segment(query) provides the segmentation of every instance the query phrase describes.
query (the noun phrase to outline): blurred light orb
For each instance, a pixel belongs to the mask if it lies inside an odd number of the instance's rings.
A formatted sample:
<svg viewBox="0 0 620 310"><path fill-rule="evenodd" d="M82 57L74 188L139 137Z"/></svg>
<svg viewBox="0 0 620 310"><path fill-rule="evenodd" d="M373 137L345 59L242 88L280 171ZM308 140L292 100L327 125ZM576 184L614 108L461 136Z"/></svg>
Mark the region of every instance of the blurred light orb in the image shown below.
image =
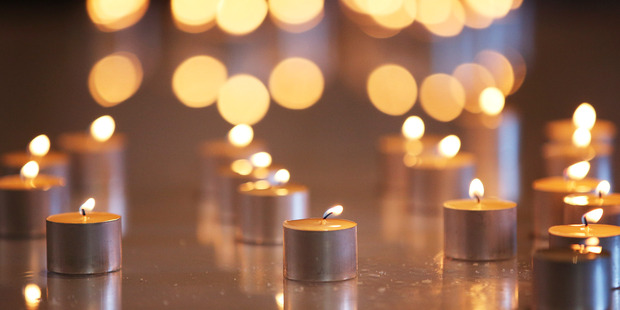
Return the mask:
<svg viewBox="0 0 620 310"><path fill-rule="evenodd" d="M266 114L269 108L270 98L268 90L262 82L257 78L247 74L241 74L231 77L220 89L217 104L218 111L225 120L233 125L242 124L252 125L260 121Z"/></svg>
<svg viewBox="0 0 620 310"><path fill-rule="evenodd" d="M171 0L170 4L171 6L171 10L174 22L178 29L191 33L197 33L206 31L215 25L215 16L219 0Z"/></svg>
<svg viewBox="0 0 620 310"><path fill-rule="evenodd" d="M455 78L446 74L433 74L425 79L421 85L420 94L420 99L422 107L427 114L438 121L447 122L453 120L460 115L464 107L465 101L465 90L459 81Z"/></svg>
<svg viewBox="0 0 620 310"><path fill-rule="evenodd" d="M437 24L443 22L448 19L450 15L452 10L453 0L417 0L418 7L417 10L417 20L423 24Z"/></svg>
<svg viewBox="0 0 620 310"><path fill-rule="evenodd" d="M483 113L487 115L494 116L500 114L504 107L505 103L505 99L504 95L501 90L495 87L488 87L481 92L479 99L480 107Z"/></svg>
<svg viewBox="0 0 620 310"><path fill-rule="evenodd" d="M275 19L283 23L291 25L301 25L310 22L322 13L324 5L324 0L269 0L268 4L269 6L269 11Z"/></svg>
<svg viewBox="0 0 620 310"><path fill-rule="evenodd" d="M465 25L470 28L479 29L484 29L489 27L493 22L494 18L489 16L483 15L479 13L470 6L467 2L463 2L462 5L465 11Z"/></svg>
<svg viewBox="0 0 620 310"><path fill-rule="evenodd" d="M443 37L453 37L461 33L465 25L465 11L462 4L457 0L453 0L451 7L450 13L446 19L438 23L428 23L424 25L429 31L435 35Z"/></svg>
<svg viewBox="0 0 620 310"><path fill-rule="evenodd" d="M138 22L144 15L148 8L149 4L149 0L87 0L86 3L87 12L92 22L97 26L99 30L106 32L111 32L121 30L131 26Z"/></svg>
<svg viewBox="0 0 620 310"><path fill-rule="evenodd" d="M513 4L513 0L464 0L470 7L478 13L485 16L492 18L501 18L507 15L511 9Z"/></svg>
<svg viewBox="0 0 620 310"><path fill-rule="evenodd" d="M460 65L453 71L452 76L456 78L462 85L465 91L465 104L464 108L470 112L475 113L480 113L481 111L479 101L480 93L487 87L495 86L495 80L489 71L484 67L478 64L472 63L465 63Z"/></svg>
<svg viewBox="0 0 620 310"><path fill-rule="evenodd" d="M401 66L394 64L384 64L373 70L369 76L367 82L367 90L369 98L373 105L380 111L386 114L395 116L404 114L412 108L416 101L418 91L416 82L411 73Z"/></svg>
<svg viewBox="0 0 620 310"><path fill-rule="evenodd" d="M142 82L143 74L141 63L134 54L126 52L118 52L105 57L97 62L92 68L89 75L88 84L90 93L94 100L100 105L104 107L112 107L128 99L135 94Z"/></svg>
<svg viewBox="0 0 620 310"><path fill-rule="evenodd" d="M514 71L512 65L504 55L494 50L484 50L479 52L475 58L476 62L488 69L495 81L495 87L499 88L505 95L510 94L513 88L515 79Z"/></svg>
<svg viewBox="0 0 620 310"><path fill-rule="evenodd" d="M228 135L228 139L231 144L237 147L244 147L250 144L253 140L254 134L252 127L248 125L244 124L240 124L235 126L229 131Z"/></svg>
<svg viewBox="0 0 620 310"><path fill-rule="evenodd" d="M250 33L258 28L262 23L268 12L268 6L266 0L220 0L216 14L216 21L218 26L224 31L230 34L240 36Z"/></svg>
<svg viewBox="0 0 620 310"><path fill-rule="evenodd" d="M274 100L280 105L286 108L298 110L308 108L315 104L321 97L324 89L324 80L323 75L319 67L313 62L307 59L294 57L283 60L272 70L269 80L269 89Z"/></svg>
<svg viewBox="0 0 620 310"><path fill-rule="evenodd" d="M366 3L367 14L372 15L388 15L392 14L401 8L403 4L403 0L358 0L358 2L365 1Z"/></svg>
<svg viewBox="0 0 620 310"><path fill-rule="evenodd" d="M227 70L224 64L212 57L204 55L200 55L189 58L181 63L176 69L173 75L172 82L172 88L175 95L184 105L194 108L206 107L214 103L217 98L219 90L226 81L227 77Z"/></svg>
<svg viewBox="0 0 620 310"><path fill-rule="evenodd" d="M370 15L376 23L381 26L389 29L398 30L402 29L412 24L415 20L417 13L417 0L403 0L401 6L395 11L389 14L381 15Z"/></svg>

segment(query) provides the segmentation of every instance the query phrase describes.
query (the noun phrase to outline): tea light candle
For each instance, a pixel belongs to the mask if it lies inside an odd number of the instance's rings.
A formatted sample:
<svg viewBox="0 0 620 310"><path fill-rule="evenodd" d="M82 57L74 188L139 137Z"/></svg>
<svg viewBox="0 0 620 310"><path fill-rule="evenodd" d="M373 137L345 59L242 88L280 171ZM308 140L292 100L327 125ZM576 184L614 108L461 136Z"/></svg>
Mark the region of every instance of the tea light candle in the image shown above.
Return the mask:
<svg viewBox="0 0 620 310"><path fill-rule="evenodd" d="M469 191L471 199L455 200L444 202L444 252L446 257L457 259L481 261L508 259L516 256L516 236L517 232L516 211L516 203L494 199L483 199L484 189L482 183L479 179L475 179L471 182Z"/></svg>
<svg viewBox="0 0 620 310"><path fill-rule="evenodd" d="M442 213L442 204L449 199L456 199L467 195L467 183L473 178L474 172L474 159L472 155L468 153L459 153L460 145L460 139L454 135L449 135L440 141L437 148L439 155L429 156L413 156L405 158L405 164L409 167L408 172L408 189L407 198L410 203L410 207L413 214L430 217L441 217Z"/></svg>
<svg viewBox="0 0 620 310"><path fill-rule="evenodd" d="M37 174L39 171L37 162L31 161L24 165L19 175L13 175L0 177L0 236L13 237L35 237L45 235L45 219L48 215L60 212L61 204L66 193L63 179L57 177Z"/></svg>
<svg viewBox="0 0 620 310"><path fill-rule="evenodd" d="M91 212L95 204L95 199L89 198L80 208L80 212L65 213L49 216L46 221L47 227L47 269L51 272L66 274L88 274L105 273L120 270L121 266L121 216L104 212Z"/></svg>
<svg viewBox="0 0 620 310"><path fill-rule="evenodd" d="M71 187L72 205L85 201L88 197L93 197L97 200L99 209L118 214L125 215L125 163L124 159L125 153L125 136L118 134L114 134L115 124L113 118L107 115L97 118L91 125L90 134L82 133L70 133L64 134L60 137L59 144L70 155Z"/></svg>
<svg viewBox="0 0 620 310"><path fill-rule="evenodd" d="M612 173L611 169L612 165L611 156L613 152L613 146L609 144L597 143L591 145L581 146L577 146L567 143L555 142L545 143L543 150L543 155L545 162L546 175L551 176L561 176L565 167L580 161L588 161L591 166L589 175L599 179L611 179Z"/></svg>
<svg viewBox="0 0 620 310"><path fill-rule="evenodd" d="M290 175L286 169L280 169L275 177L280 184L271 186L266 180L242 184L239 189L239 193L241 194L236 228L237 239L243 242L261 244L283 244L283 231L281 225L285 220L305 219L308 215L308 190L305 186L287 183Z"/></svg>
<svg viewBox="0 0 620 310"><path fill-rule="evenodd" d="M620 225L620 194L616 193L609 193L611 187L609 181L601 181L596 188L595 193L581 194L572 194L564 197L564 224L575 224L580 223L583 214L597 208L602 208L604 213L601 219L598 223L616 225Z"/></svg>
<svg viewBox="0 0 620 310"><path fill-rule="evenodd" d="M599 208L584 214L582 218L583 224L559 225L553 226L549 228L549 244L550 248L557 247L569 247L573 244L585 244L588 239L592 237L598 238L600 246L605 250L609 251L611 258L611 275L613 287L620 287L620 226L601 224L590 224L597 222L603 214L603 210Z"/></svg>
<svg viewBox="0 0 620 310"><path fill-rule="evenodd" d="M560 177L549 177L537 180L533 183L534 195L533 207L534 221L534 233L535 237L544 239L548 238L548 230L551 226L563 224L564 210L564 197L573 193L585 193L592 192L598 184L598 180L589 178L585 178L589 169L589 164L586 162L580 162L570 166L566 171L568 178Z"/></svg>
<svg viewBox="0 0 620 310"><path fill-rule="evenodd" d="M357 277L357 223L341 219L327 219L331 215L339 215L344 209L339 205L329 209L324 213L323 218L314 218L284 221L283 225L284 233L284 277L293 280L322 282L346 280Z"/></svg>
<svg viewBox="0 0 620 310"><path fill-rule="evenodd" d="M66 154L57 152L50 152L50 139L45 135L39 135L30 142L28 148L28 152L21 152L17 151L8 153L2 155L1 160L4 170L6 174L19 174L21 168L28 162L32 160L37 162L39 166L39 172L42 174L56 176L65 179L66 182L68 178L68 158Z"/></svg>
<svg viewBox="0 0 620 310"><path fill-rule="evenodd" d="M591 137L593 142L613 143L616 132L616 127L611 121L603 120L597 120L595 110L589 103L583 103L578 106L573 115L572 120L566 119L549 122L546 126L546 136L552 141L563 141L567 142L571 141L575 129L580 128L585 128L591 132Z"/></svg>
<svg viewBox="0 0 620 310"><path fill-rule="evenodd" d="M591 252L578 247L574 249L567 247L565 248L555 248L539 250L533 256L532 262L533 270L533 305L535 309L609 309L611 298L611 262L609 253L605 251L598 253Z"/></svg>

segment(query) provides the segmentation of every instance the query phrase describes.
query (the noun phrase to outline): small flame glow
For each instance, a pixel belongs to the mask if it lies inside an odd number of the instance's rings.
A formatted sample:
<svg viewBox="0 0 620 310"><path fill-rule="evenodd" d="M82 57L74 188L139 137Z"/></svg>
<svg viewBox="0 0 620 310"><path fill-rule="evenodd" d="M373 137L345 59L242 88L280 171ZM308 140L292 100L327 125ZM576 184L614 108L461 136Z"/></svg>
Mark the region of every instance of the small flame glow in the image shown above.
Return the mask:
<svg viewBox="0 0 620 310"><path fill-rule="evenodd" d="M594 108L590 104L586 103L583 103L578 106L573 115L573 124L578 128L584 128L590 130L592 129L596 121L596 113Z"/></svg>
<svg viewBox="0 0 620 310"><path fill-rule="evenodd" d="M581 180L585 178L589 171L590 167L590 166L589 162L585 161L581 161L581 162L576 163L568 167L566 173L569 178L573 180Z"/></svg>
<svg viewBox="0 0 620 310"><path fill-rule="evenodd" d="M252 127L248 125L244 124L240 124L235 126L229 131L228 135L228 139L230 143L237 147L244 147L248 145L252 142L254 134Z"/></svg>
<svg viewBox="0 0 620 310"><path fill-rule="evenodd" d="M481 199L484 195L484 188L483 184L480 179L476 178L471 181L469 189L469 194L470 198L475 199Z"/></svg>
<svg viewBox="0 0 620 310"><path fill-rule="evenodd" d="M284 296L283 292L280 292L275 295L275 300L278 307L278 309L284 309Z"/></svg>
<svg viewBox="0 0 620 310"><path fill-rule="evenodd" d="M603 209L601 208L596 208L598 209L594 209L584 214L583 216L587 222L588 223L594 223L598 222L601 218L603 214Z"/></svg>
<svg viewBox="0 0 620 310"><path fill-rule="evenodd" d="M115 129L115 123L113 118L109 115L105 115L98 118L92 122L90 129L91 135L96 141L103 142L107 141L113 134Z"/></svg>
<svg viewBox="0 0 620 310"><path fill-rule="evenodd" d="M591 141L591 134L589 129L581 127L577 128L576 128L572 136L572 143L577 147L585 147L589 145Z"/></svg>
<svg viewBox="0 0 620 310"><path fill-rule="evenodd" d="M41 297L41 291L38 285L34 284L30 284L26 285L23 290L23 293L26 304L29 308L35 307L40 303Z"/></svg>
<svg viewBox="0 0 620 310"><path fill-rule="evenodd" d="M255 182L254 183L254 187L259 190L263 190L267 189L271 187L271 184L266 180L260 180Z"/></svg>
<svg viewBox="0 0 620 310"><path fill-rule="evenodd" d="M479 96L479 102L482 112L488 115L493 116L497 115L502 112L505 104L505 99L504 95L501 90L495 87L488 87L481 92Z"/></svg>
<svg viewBox="0 0 620 310"><path fill-rule="evenodd" d="M424 135L425 129L425 125L423 121L420 117L416 116L409 116L405 121L402 126L402 133L404 137L411 140L416 139L420 139Z"/></svg>
<svg viewBox="0 0 620 310"><path fill-rule="evenodd" d="M324 219L331 215L336 216L340 215L343 211L343 206L341 205L336 205L328 209L324 212L323 217Z"/></svg>
<svg viewBox="0 0 620 310"><path fill-rule="evenodd" d="M599 243L599 238L595 237L590 237L586 239L584 243L588 246L597 246Z"/></svg>
<svg viewBox="0 0 620 310"><path fill-rule="evenodd" d="M48 152L50 148L50 142L49 138L45 135L43 134L34 138L30 143L28 148L31 155L41 157L45 156Z"/></svg>
<svg viewBox="0 0 620 310"><path fill-rule="evenodd" d="M459 138L455 135L449 135L444 138L440 141L438 146L439 152L441 156L447 158L451 158L455 156L459 151L461 146L461 142Z"/></svg>
<svg viewBox="0 0 620 310"><path fill-rule="evenodd" d="M260 152L253 154L250 158L251 164L255 167L265 168L270 166L272 162L272 158L270 154L266 152Z"/></svg>
<svg viewBox="0 0 620 310"><path fill-rule="evenodd" d="M248 175L252 172L253 168L252 164L249 160L245 159L239 159L234 161L233 161L231 165L231 170L240 175Z"/></svg>
<svg viewBox="0 0 620 310"><path fill-rule="evenodd" d="M280 184L286 184L290 179L290 174L288 170L286 169L280 169L275 173L274 178L274 180Z"/></svg>
<svg viewBox="0 0 620 310"><path fill-rule="evenodd" d="M84 214L90 212L94 209L95 205L95 199L93 198L89 198L80 206L79 211L80 214Z"/></svg>
<svg viewBox="0 0 620 310"><path fill-rule="evenodd" d="M609 182L605 180L603 180L597 185L596 189L596 193L600 196L608 195L611 189L611 186Z"/></svg>
<svg viewBox="0 0 620 310"><path fill-rule="evenodd" d="M20 174L22 178L28 179L32 179L36 178L39 172L39 166L37 162L35 161L28 161L21 169Z"/></svg>

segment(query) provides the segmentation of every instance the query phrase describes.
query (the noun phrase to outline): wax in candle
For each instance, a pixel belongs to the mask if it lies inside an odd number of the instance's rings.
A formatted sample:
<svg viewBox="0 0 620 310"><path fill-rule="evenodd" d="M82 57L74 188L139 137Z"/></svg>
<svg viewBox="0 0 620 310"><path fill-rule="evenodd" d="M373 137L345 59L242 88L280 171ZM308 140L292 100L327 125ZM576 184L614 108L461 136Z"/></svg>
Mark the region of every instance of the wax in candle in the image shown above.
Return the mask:
<svg viewBox="0 0 620 310"><path fill-rule="evenodd" d="M515 207L517 203L490 198L485 198L478 201L470 199L455 200L449 201L445 203L445 207L448 208L458 210L481 211L496 210L509 209Z"/></svg>
<svg viewBox="0 0 620 310"><path fill-rule="evenodd" d="M122 217L115 214L104 212L88 212L85 216L77 212L72 212L68 213L64 213L49 216L46 220L57 223L74 224L92 224L99 223L108 222L120 219Z"/></svg>
<svg viewBox="0 0 620 310"><path fill-rule="evenodd" d="M0 189L9 190L35 190L33 189L47 190L50 188L57 186L63 186L64 184L63 179L56 177L44 175L39 175L32 179L23 179L18 175L11 175L11 176L0 177Z"/></svg>
<svg viewBox="0 0 620 310"><path fill-rule="evenodd" d="M285 221L283 225L286 228L303 231L335 231L347 229L357 226L357 223L348 220L340 219L331 219L312 218L308 219L303 219L297 220Z"/></svg>
<svg viewBox="0 0 620 310"><path fill-rule="evenodd" d="M589 178L585 178L581 180L569 180L565 178L561 177L549 177L534 181L533 188L538 191L561 193L584 193L593 191L599 183L599 180Z"/></svg>
<svg viewBox="0 0 620 310"><path fill-rule="evenodd" d="M603 224L589 224L586 229L586 226L582 224L575 224L571 225L559 225L553 226L549 228L549 233L553 235L564 237L573 238L582 238L595 237L602 238L615 236L620 235L620 226L611 225Z"/></svg>

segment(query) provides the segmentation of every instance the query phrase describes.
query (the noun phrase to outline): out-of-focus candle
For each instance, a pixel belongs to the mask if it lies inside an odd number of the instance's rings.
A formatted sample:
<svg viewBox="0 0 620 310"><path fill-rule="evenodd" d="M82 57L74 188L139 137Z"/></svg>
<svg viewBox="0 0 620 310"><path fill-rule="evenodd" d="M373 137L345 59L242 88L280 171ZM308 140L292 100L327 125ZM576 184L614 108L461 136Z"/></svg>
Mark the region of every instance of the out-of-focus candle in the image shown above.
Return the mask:
<svg viewBox="0 0 620 310"><path fill-rule="evenodd" d="M327 219L331 215L339 215L344 209L339 205L329 209L324 213L323 218L314 218L284 221L283 225L284 233L284 276L289 279L294 280L324 282L345 280L357 277L357 223L348 220L338 219Z"/></svg>
<svg viewBox="0 0 620 310"><path fill-rule="evenodd" d="M570 119L559 120L550 122L546 125L546 134L550 141L563 141L570 142L574 133L574 130L578 128L583 128L588 129L591 133L592 142L603 142L608 143L613 142L616 132L616 127L612 122L604 120L597 119L595 110L589 103L581 103L574 112L572 120Z"/></svg>
<svg viewBox="0 0 620 310"><path fill-rule="evenodd" d="M37 162L39 166L41 174L56 176L68 180L68 159L66 154L57 152L50 152L50 139L45 135L39 135L32 140L29 144L27 152L19 151L3 154L1 160L6 174L18 174L23 165L32 160Z"/></svg>
<svg viewBox="0 0 620 310"><path fill-rule="evenodd" d="M66 194L63 179L57 177L44 175L39 175L39 165L34 161L30 161L23 166L19 175L15 175L5 176L0 178L0 236L15 237L33 237L45 235L45 218L51 214L59 213L61 205Z"/></svg>
<svg viewBox="0 0 620 310"><path fill-rule="evenodd" d="M474 260L479 261L509 259L516 255L516 236L517 232L516 209L517 203L495 199L483 199L484 189L482 183L479 179L474 179L470 185L470 197L473 199L453 200L445 202L444 207L444 252L446 257L464 260Z"/></svg>
<svg viewBox="0 0 620 310"><path fill-rule="evenodd" d="M564 197L564 201L565 205L564 210L564 224L575 224L580 223L583 214L597 208L602 208L604 212L603 216L598 223L605 224L620 225L620 194L616 193L610 193L610 184L606 181L601 181L596 188L595 193L581 194L572 194Z"/></svg>
<svg viewBox="0 0 620 310"><path fill-rule="evenodd" d="M79 212L64 213L49 216L46 221L47 227L47 270L53 272L67 274L88 274L105 273L120 270L122 257L121 248L121 216L105 212L91 212L95 205L95 199L89 198L80 208Z"/></svg>
<svg viewBox="0 0 620 310"><path fill-rule="evenodd" d="M598 184L599 180L589 178L585 178L589 169L589 164L586 162L579 162L566 169L566 177L549 177L537 180L533 182L534 196L533 210L534 218L534 233L535 237L545 239L548 237L548 230L550 226L563 224L564 210L564 197L573 193L585 193L592 192Z"/></svg>

